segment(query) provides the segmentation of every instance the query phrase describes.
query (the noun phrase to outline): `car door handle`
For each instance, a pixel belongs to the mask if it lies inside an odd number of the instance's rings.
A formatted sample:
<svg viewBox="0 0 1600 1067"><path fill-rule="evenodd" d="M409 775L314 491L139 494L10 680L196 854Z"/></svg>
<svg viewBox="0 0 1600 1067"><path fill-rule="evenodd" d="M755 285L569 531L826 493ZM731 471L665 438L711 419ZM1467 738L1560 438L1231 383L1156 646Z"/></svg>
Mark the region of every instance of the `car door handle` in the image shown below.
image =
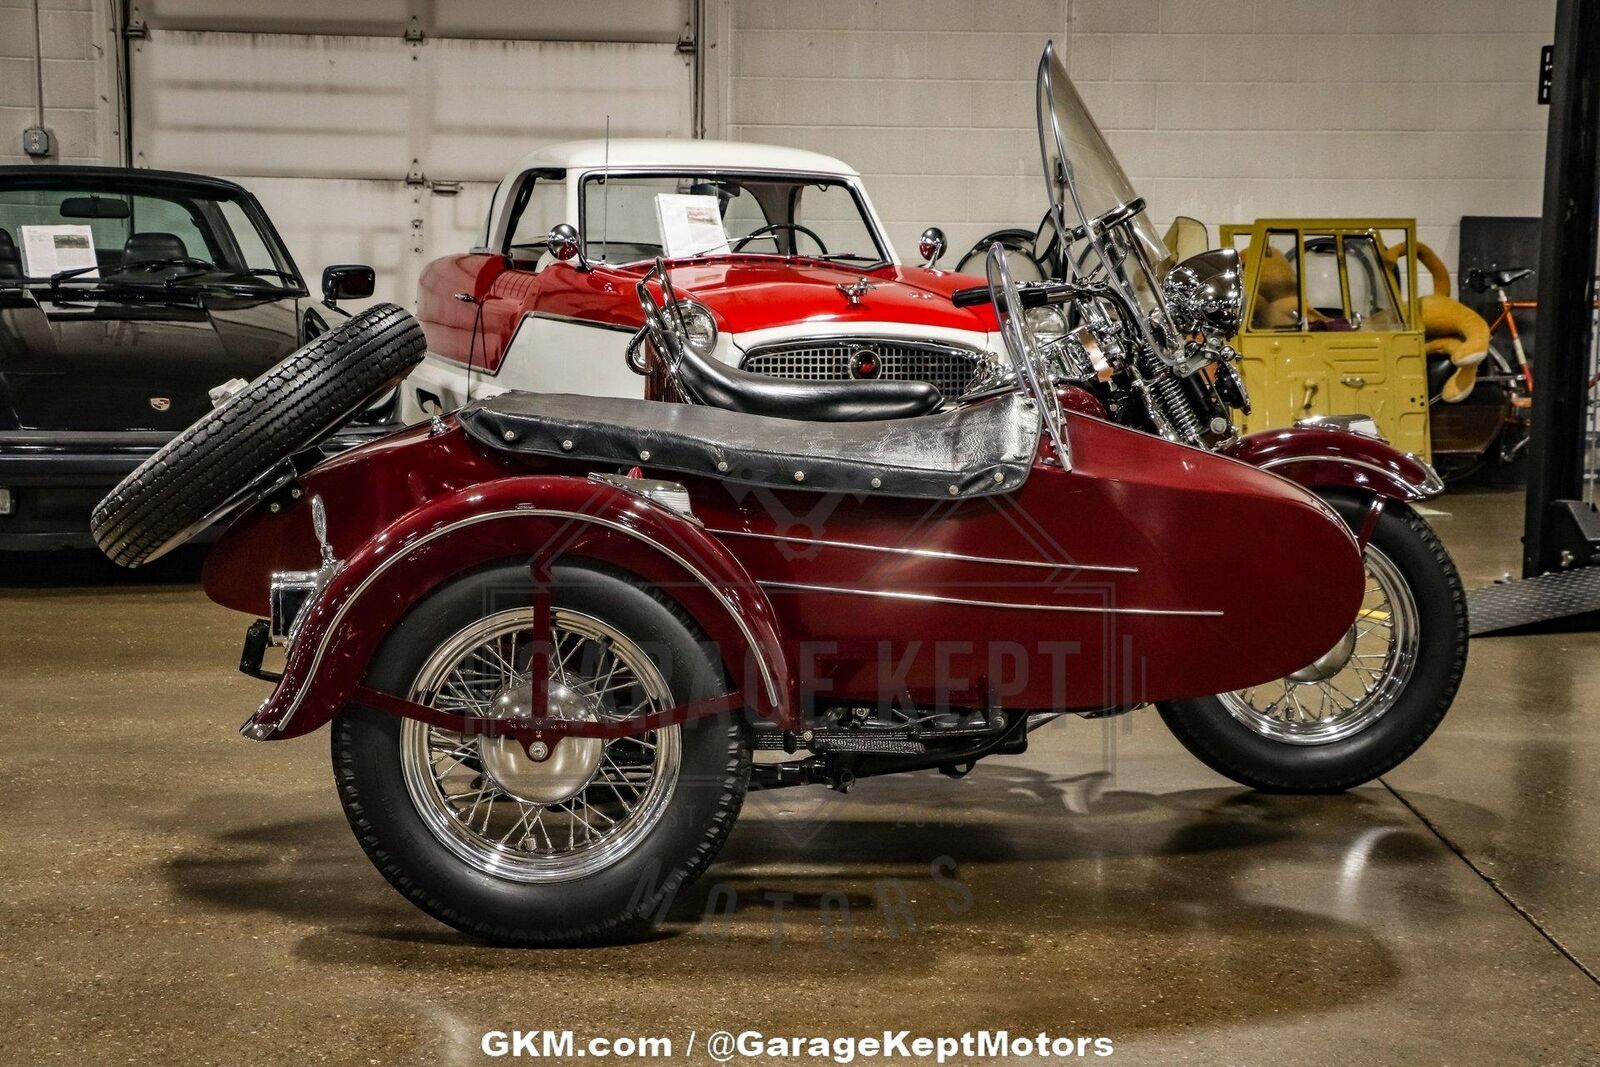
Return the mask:
<svg viewBox="0 0 1600 1067"><path fill-rule="evenodd" d="M1363 388L1367 383L1365 378L1361 376L1351 375L1341 377L1341 383L1347 387L1356 389Z"/></svg>

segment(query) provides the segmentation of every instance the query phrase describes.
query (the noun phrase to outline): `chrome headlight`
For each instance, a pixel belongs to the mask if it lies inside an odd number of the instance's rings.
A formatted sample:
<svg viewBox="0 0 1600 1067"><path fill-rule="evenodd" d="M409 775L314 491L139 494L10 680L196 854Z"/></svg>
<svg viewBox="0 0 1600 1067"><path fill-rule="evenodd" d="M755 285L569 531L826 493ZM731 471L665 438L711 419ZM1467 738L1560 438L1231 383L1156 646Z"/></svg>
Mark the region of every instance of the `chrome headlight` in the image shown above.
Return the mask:
<svg viewBox="0 0 1600 1067"><path fill-rule="evenodd" d="M1027 328L1038 345L1043 346L1055 343L1068 332L1065 317L1061 307L1052 305L1044 305L1027 310L1024 317Z"/></svg>
<svg viewBox="0 0 1600 1067"><path fill-rule="evenodd" d="M682 320L685 331L684 343L694 352L701 357L709 357L714 350L718 336L718 329L714 318L708 309L702 305L689 300L682 300L677 303L676 309Z"/></svg>
<svg viewBox="0 0 1600 1067"><path fill-rule="evenodd" d="M1244 298L1239 258L1236 250L1228 248L1212 250L1190 257L1171 269L1162 285L1164 296L1176 327L1184 334L1203 334L1209 337L1226 339L1236 335L1241 325Z"/></svg>

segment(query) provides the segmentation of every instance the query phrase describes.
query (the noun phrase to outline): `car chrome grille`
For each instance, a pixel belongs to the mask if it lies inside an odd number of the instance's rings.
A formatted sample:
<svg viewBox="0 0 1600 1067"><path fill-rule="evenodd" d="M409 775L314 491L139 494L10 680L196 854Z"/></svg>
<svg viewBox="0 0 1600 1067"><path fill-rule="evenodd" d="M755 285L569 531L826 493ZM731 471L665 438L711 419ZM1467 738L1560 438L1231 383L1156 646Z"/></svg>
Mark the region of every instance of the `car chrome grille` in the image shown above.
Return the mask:
<svg viewBox="0 0 1600 1067"><path fill-rule="evenodd" d="M946 397L960 397L982 382L989 360L981 351L936 344L872 338L821 338L758 347L749 352L741 365L745 370L787 379L815 381L866 378L885 380L919 380L934 383ZM876 364L876 374L851 373L865 362Z"/></svg>

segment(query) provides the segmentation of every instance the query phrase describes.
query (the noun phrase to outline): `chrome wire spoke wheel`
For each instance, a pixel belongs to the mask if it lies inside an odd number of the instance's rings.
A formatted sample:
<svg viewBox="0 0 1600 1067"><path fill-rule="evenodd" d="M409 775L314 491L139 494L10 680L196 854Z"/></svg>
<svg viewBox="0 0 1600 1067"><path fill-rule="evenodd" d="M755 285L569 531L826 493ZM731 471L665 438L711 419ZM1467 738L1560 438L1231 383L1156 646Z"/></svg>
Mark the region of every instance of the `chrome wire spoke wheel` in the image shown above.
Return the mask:
<svg viewBox="0 0 1600 1067"><path fill-rule="evenodd" d="M612 740L567 736L545 750L536 741L532 755L514 738L465 735L408 719L402 723L401 754L406 790L429 831L456 856L482 872L519 882L548 883L580 878L615 864L643 842L664 816L677 784L681 752L679 726ZM586 614L558 608L552 611L547 689L550 718L609 723L668 710L674 702L662 674L637 643L607 623ZM521 607L488 615L449 638L423 663L409 698L450 713L497 718L531 717L534 609Z"/></svg>
<svg viewBox="0 0 1600 1067"><path fill-rule="evenodd" d="M1329 744L1353 736L1373 724L1399 700L1416 668L1420 639L1419 613L1413 596L1399 569L1381 550L1369 544L1364 553L1366 585L1361 609L1353 626L1333 649L1305 668L1275 682L1220 695L1219 699L1234 717L1260 735L1288 744L1309 745Z"/></svg>

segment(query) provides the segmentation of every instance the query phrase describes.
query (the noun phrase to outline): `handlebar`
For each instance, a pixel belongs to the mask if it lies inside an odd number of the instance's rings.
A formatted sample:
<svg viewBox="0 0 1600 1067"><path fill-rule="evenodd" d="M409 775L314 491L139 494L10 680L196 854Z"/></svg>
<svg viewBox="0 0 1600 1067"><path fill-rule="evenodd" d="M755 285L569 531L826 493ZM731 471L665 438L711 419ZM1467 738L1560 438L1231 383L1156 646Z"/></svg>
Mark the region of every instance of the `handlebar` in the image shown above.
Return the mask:
<svg viewBox="0 0 1600 1067"><path fill-rule="evenodd" d="M992 303L992 296L987 285L980 285L956 290L952 295L951 299L954 306L959 307L966 307Z"/></svg>
<svg viewBox="0 0 1600 1067"><path fill-rule="evenodd" d="M1026 283L1016 289L1022 309L1029 309L1064 300L1082 292L1082 287L1067 283ZM951 298L953 305L957 307L968 307L992 303L991 291L988 286L974 286L954 291Z"/></svg>

